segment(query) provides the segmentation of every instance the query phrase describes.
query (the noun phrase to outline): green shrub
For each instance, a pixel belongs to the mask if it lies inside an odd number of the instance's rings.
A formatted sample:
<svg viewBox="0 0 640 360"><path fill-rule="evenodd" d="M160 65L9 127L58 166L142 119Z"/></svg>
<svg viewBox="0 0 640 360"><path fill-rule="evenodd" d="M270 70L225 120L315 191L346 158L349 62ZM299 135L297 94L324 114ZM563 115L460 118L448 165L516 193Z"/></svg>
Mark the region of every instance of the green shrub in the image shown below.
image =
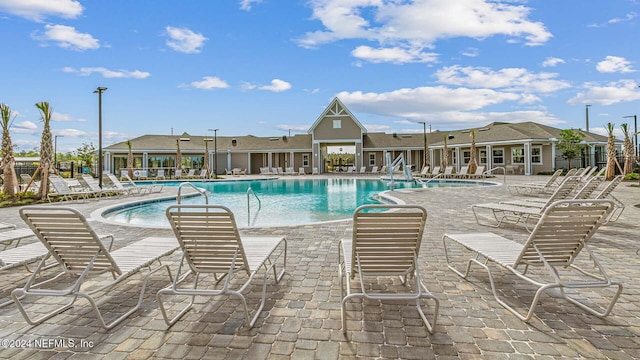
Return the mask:
<svg viewBox="0 0 640 360"><path fill-rule="evenodd" d="M636 173L630 173L626 175L625 176L625 180L639 180L640 178L640 174Z"/></svg>

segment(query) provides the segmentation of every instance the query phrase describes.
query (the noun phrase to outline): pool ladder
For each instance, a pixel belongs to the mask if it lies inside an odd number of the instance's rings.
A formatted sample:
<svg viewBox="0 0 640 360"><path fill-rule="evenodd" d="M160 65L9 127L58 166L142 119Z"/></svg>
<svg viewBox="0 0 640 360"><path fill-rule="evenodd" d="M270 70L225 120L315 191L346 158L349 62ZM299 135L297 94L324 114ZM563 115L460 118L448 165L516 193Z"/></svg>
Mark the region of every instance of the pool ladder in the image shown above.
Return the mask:
<svg viewBox="0 0 640 360"><path fill-rule="evenodd" d="M256 212L254 219L254 224L257 217L257 215L261 209L261 201L260 199L250 186L249 185L247 192L246 191L247 201L247 222L248 226L251 226L251 219L250 196L253 195L257 201L258 203L258 209Z"/></svg>
<svg viewBox="0 0 640 360"><path fill-rule="evenodd" d="M176 199L178 205L179 203L180 205L182 197L181 193L183 188L187 186L192 188L198 192L199 194L203 196L205 200L205 204L208 204L208 200L207 191L199 188L194 185L190 182L184 182L178 187Z"/></svg>

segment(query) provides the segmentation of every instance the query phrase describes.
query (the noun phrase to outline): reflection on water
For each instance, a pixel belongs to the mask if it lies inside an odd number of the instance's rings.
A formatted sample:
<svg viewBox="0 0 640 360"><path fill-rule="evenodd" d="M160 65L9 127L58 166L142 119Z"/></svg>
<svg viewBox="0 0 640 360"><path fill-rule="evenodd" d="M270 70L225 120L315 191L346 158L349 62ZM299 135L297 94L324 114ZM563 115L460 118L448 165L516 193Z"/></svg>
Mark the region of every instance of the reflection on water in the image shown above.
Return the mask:
<svg viewBox="0 0 640 360"><path fill-rule="evenodd" d="M209 182L197 183L196 186L204 188L210 192L209 203L223 205L231 209L239 227L258 226L292 225L349 218L355 209L360 205L378 203L373 197L379 193L389 189L385 181L366 179L279 179L277 180L236 181L224 182ZM138 225L153 226L169 226L164 213L168 206L176 201L166 201L141 205L116 211L103 215L108 220ZM423 187L422 185L406 182L396 182L395 188ZM252 195L247 201L247 190L249 185L262 202L260 210L257 201ZM183 199L182 204L196 204L204 202L201 197ZM471 186L467 183L449 183L445 186ZM428 187L443 186L443 183L431 182Z"/></svg>

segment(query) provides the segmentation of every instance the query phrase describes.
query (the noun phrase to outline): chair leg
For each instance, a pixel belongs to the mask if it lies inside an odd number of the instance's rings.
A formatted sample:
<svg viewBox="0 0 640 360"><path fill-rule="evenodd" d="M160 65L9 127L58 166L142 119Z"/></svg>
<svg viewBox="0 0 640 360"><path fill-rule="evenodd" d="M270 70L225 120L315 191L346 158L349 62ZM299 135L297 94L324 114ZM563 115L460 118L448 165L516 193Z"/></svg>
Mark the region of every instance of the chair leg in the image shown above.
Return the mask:
<svg viewBox="0 0 640 360"><path fill-rule="evenodd" d="M163 303L162 298L163 295L182 295L180 291L175 288L182 280L186 279L186 275L188 275L188 272L179 282L177 273L175 283L170 287L159 290L156 296L159 306L161 313L166 324L170 327L175 324L178 320L192 308L195 301L196 295L192 293L188 293L185 295L191 295L191 299L188 305L187 305L176 315L173 318L169 319L168 314ZM195 274L195 278L194 282L193 291L196 291L198 283L199 278L199 274ZM214 273L214 279L218 281L217 277Z"/></svg>

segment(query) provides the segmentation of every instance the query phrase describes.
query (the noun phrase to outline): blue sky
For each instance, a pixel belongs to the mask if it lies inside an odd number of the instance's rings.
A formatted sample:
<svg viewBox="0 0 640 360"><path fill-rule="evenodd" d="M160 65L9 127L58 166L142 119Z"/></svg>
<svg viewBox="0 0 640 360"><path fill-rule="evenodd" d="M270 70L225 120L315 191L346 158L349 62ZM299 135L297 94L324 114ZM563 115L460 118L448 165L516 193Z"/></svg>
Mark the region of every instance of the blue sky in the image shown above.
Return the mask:
<svg viewBox="0 0 640 360"><path fill-rule="evenodd" d="M83 143L98 143L98 97L92 92L99 86L109 88L103 95L103 146L145 134L173 134L212 135L206 129L219 128L218 136L247 135L268 136L305 133L335 95L339 97L370 132L422 132L421 120L440 130L476 127L495 121L513 122L534 121L562 128L585 128L585 104L589 104L590 131L602 133L605 123L634 122L622 116L640 114L640 48L637 40L640 27L640 0L523 0L501 1L473 0L283 0L156 1L0 0L0 40L2 44L0 102L10 105L16 116L11 129L13 142L23 151L39 146L42 123L34 103L47 100L55 111L51 127L58 140L58 152L73 151Z"/></svg>

